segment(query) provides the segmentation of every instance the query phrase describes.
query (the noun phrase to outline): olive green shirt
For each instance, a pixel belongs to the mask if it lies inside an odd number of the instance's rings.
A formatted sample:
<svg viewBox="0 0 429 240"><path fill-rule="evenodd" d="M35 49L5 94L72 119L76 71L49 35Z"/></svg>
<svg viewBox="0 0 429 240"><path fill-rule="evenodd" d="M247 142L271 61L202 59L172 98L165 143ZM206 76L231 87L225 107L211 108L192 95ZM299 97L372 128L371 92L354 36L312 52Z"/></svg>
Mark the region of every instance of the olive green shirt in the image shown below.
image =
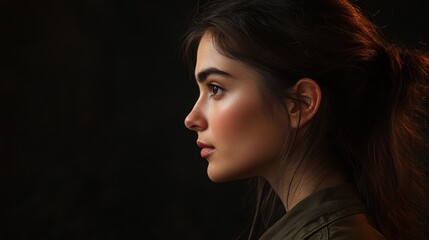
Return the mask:
<svg viewBox="0 0 429 240"><path fill-rule="evenodd" d="M354 188L351 184L343 184L339 186L322 190L312 194L300 202L288 212L262 235L259 240L329 240L352 240L356 239L363 240L382 240L386 239L372 226L369 219L365 214L364 208Z"/></svg>

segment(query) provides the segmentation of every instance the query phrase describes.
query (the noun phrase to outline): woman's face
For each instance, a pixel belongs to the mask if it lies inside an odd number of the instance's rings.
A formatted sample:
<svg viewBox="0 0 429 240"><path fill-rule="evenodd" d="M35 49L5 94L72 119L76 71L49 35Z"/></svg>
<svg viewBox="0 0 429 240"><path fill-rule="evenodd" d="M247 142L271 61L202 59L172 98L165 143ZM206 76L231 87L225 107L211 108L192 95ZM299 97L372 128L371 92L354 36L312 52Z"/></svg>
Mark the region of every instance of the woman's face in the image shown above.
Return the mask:
<svg viewBox="0 0 429 240"><path fill-rule="evenodd" d="M276 160L280 152L286 137L288 121L288 114L278 108L274 108L273 114L268 115L267 105L264 101L259 88L262 77L259 73L244 63L224 56L216 50L210 34L206 33L202 38L199 45L195 73L200 92L199 97L190 113L185 120L185 126L198 134L197 144L202 148L201 156L208 160L208 177L215 182L222 182L256 176L267 177L273 169L273 164Z"/></svg>

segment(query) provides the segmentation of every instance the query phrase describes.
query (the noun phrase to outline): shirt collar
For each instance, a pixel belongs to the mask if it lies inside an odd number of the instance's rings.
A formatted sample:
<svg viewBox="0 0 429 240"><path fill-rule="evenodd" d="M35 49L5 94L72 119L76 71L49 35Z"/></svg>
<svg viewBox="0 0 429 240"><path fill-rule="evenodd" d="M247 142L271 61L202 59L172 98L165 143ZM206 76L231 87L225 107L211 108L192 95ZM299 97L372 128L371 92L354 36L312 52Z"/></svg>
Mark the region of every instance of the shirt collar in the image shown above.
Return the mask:
<svg viewBox="0 0 429 240"><path fill-rule="evenodd" d="M323 189L312 194L301 201L281 218L261 236L260 240L268 239L272 240L281 239L303 239L307 236L310 235L322 227L340 218L350 215L364 212L364 208L354 187L349 182L335 187Z"/></svg>

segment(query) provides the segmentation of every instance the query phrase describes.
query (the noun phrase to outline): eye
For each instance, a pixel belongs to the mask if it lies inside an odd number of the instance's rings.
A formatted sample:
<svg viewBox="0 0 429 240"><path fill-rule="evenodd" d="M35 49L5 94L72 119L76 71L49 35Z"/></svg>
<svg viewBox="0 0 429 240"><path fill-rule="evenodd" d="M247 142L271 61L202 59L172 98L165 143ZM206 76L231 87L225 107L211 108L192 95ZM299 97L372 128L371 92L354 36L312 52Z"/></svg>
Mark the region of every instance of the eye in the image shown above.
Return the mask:
<svg viewBox="0 0 429 240"><path fill-rule="evenodd" d="M220 86L213 84L210 83L206 85L208 86L210 92L211 92L210 96L213 96L221 94L223 92L223 88L220 87Z"/></svg>

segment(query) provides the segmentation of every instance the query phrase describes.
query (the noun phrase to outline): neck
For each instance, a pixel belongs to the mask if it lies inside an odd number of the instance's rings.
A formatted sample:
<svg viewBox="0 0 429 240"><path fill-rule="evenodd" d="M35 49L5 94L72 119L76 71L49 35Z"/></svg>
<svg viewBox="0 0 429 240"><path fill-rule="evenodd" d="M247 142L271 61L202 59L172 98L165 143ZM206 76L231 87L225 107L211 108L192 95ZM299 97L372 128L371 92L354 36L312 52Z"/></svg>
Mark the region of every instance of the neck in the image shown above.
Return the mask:
<svg viewBox="0 0 429 240"><path fill-rule="evenodd" d="M268 179L275 192L277 193L283 204L286 211L288 211L301 201L313 193L324 189L334 187L346 182L345 175L339 171L321 172L307 171L300 175L296 174L294 178L289 181L286 181L287 184L278 184L280 183ZM282 176L293 176L288 174Z"/></svg>

